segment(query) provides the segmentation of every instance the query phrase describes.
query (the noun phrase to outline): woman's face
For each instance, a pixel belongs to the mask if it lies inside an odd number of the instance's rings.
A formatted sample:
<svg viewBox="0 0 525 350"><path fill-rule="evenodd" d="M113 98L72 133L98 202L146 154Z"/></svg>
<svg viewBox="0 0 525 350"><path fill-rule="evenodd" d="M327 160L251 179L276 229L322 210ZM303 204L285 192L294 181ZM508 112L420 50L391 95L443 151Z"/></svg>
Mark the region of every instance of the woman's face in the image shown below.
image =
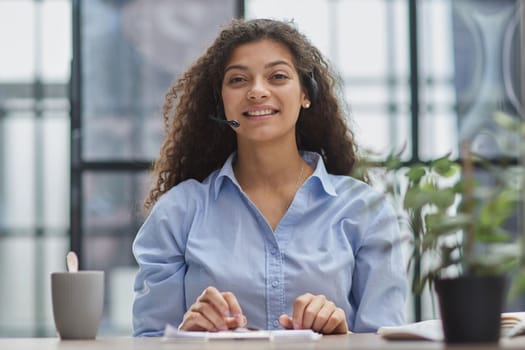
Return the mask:
<svg viewBox="0 0 525 350"><path fill-rule="evenodd" d="M285 45L269 39L265 39L240 45L235 49L226 65L222 86L222 96L225 113L227 120L238 120L241 126L235 129L240 144L245 141L265 142L288 138L295 143L295 127L301 107L309 102L300 82L300 78L294 65L294 61L290 51Z"/></svg>

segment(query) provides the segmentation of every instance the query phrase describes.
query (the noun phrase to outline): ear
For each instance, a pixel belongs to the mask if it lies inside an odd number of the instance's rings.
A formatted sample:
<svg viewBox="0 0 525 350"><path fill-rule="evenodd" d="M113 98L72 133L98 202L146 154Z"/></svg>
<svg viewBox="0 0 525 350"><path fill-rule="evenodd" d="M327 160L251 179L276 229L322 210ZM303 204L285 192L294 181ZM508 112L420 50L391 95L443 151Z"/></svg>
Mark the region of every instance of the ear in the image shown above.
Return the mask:
<svg viewBox="0 0 525 350"><path fill-rule="evenodd" d="M310 107L311 103L310 99L309 98L305 92L303 92L301 98L301 107L306 109Z"/></svg>

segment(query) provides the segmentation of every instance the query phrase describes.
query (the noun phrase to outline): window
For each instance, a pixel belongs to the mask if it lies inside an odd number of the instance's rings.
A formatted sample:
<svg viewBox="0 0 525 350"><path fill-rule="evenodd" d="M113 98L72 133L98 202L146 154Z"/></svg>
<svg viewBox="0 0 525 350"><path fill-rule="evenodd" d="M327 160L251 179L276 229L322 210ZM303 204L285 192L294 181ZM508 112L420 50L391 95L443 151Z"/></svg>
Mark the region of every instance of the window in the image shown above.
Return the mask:
<svg viewBox="0 0 525 350"><path fill-rule="evenodd" d="M0 46L2 50L0 57L0 287L0 336L40 336L48 334L54 330L51 312L49 276L50 271L64 270L64 255L69 244L69 115L68 88L71 53L71 6L68 0L0 0Z"/></svg>

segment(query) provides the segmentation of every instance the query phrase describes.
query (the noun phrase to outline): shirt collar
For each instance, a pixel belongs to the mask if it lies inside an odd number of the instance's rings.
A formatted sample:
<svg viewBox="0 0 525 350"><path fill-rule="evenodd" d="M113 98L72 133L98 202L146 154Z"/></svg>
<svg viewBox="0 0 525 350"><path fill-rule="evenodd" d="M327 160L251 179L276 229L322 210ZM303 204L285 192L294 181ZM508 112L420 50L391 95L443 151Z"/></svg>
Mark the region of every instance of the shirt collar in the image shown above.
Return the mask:
<svg viewBox="0 0 525 350"><path fill-rule="evenodd" d="M303 158L310 166L314 168L314 173L310 176L318 179L323 189L328 195L337 196L337 193L331 180L330 175L327 171L324 162L319 154L315 152L303 151L301 153ZM233 163L236 157L236 152L233 152L227 159L222 167L219 171L214 181L214 199L217 199L224 182L225 178L229 178L236 186L240 187L233 171Z"/></svg>
<svg viewBox="0 0 525 350"><path fill-rule="evenodd" d="M326 193L332 196L337 196L337 193L331 179L330 175L327 171L323 160L320 154L315 152L303 151L302 154L303 159L312 167L315 169L311 177L315 177L319 179L319 181L323 188Z"/></svg>
<svg viewBox="0 0 525 350"><path fill-rule="evenodd" d="M214 199L217 199L219 193L222 187L225 178L229 178L236 186L240 187L233 171L233 163L236 157L237 152L233 152L227 159L222 167L219 171L215 179L214 184Z"/></svg>

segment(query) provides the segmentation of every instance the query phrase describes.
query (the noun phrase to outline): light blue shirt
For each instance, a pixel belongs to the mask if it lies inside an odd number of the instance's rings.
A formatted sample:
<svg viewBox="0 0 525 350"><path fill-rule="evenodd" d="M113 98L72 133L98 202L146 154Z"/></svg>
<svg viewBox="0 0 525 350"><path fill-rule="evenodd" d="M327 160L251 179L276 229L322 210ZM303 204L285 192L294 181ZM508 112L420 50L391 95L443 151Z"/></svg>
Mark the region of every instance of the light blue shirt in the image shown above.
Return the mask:
<svg viewBox="0 0 525 350"><path fill-rule="evenodd" d="M213 286L220 291L232 291L237 298L250 326L266 329L280 329L278 318L283 312L291 316L294 300L303 293L322 294L345 311L349 328L355 332L374 332L380 327L403 324L407 287L406 268L402 253L401 240L395 212L382 195L368 185L353 178L328 174L320 155L303 151L303 157L315 170L298 191L290 207L274 232L257 208L242 190L235 177L232 166L235 154L231 155L222 168L214 172L201 183L190 179L179 184L161 196L138 233L133 245L133 252L139 265L134 287L133 323L135 336L161 336L167 322L176 327L181 323L184 314L206 287Z"/></svg>

